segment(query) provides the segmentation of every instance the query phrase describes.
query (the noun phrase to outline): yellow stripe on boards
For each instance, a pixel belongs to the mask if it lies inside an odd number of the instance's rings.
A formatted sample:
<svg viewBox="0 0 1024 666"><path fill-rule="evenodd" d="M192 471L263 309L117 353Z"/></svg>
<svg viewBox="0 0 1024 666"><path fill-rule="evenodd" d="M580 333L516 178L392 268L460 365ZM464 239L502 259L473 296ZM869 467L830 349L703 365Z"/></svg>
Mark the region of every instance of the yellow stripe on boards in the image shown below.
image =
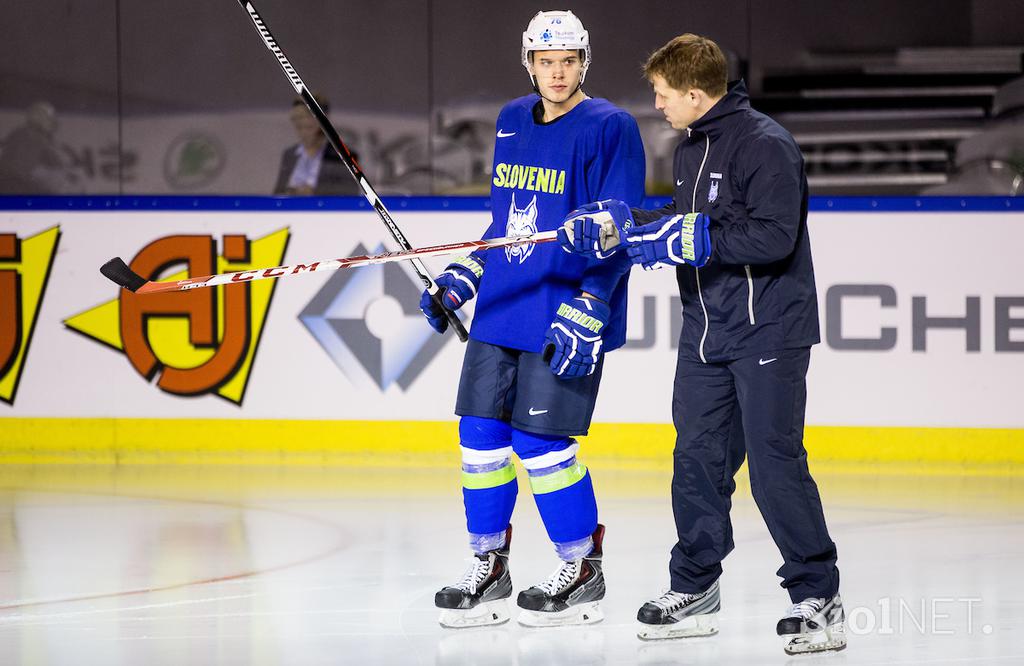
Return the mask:
<svg viewBox="0 0 1024 666"><path fill-rule="evenodd" d="M0 418L0 462L8 464L167 464L296 465L443 466L458 470L460 458L457 422L216 419L134 419Z"/></svg>
<svg viewBox="0 0 1024 666"><path fill-rule="evenodd" d="M0 462L7 464L227 464L316 465L335 464L459 467L458 429L456 421L339 421L317 420L10 418L0 418ZM826 467L876 474L895 473L925 474L930 473L1020 475L1024 472L1024 429L869 427L815 426L806 429L805 443L813 470ZM670 469L676 433L670 424L595 424L581 443L591 466L610 462L623 469Z"/></svg>

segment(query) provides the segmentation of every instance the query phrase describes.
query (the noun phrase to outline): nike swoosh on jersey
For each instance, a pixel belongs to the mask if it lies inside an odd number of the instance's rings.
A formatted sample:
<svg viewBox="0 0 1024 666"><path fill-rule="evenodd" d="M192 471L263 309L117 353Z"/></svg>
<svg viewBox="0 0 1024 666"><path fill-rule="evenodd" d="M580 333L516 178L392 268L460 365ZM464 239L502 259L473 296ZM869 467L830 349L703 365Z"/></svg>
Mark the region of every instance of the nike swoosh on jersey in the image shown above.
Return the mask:
<svg viewBox="0 0 1024 666"><path fill-rule="evenodd" d="M533 416L540 415L547 413L550 411L546 409L542 410L535 410L535 409L531 407L528 411L529 415Z"/></svg>
<svg viewBox="0 0 1024 666"><path fill-rule="evenodd" d="M682 185L684 181L682 180L676 180L676 186L682 186Z"/></svg>
<svg viewBox="0 0 1024 666"><path fill-rule="evenodd" d="M778 360L777 358L772 358L767 360L763 359L759 359L759 365L763 366Z"/></svg>
<svg viewBox="0 0 1024 666"><path fill-rule="evenodd" d="M513 136L517 133L515 132L505 132L502 130L498 130L496 136L499 138L505 138Z"/></svg>

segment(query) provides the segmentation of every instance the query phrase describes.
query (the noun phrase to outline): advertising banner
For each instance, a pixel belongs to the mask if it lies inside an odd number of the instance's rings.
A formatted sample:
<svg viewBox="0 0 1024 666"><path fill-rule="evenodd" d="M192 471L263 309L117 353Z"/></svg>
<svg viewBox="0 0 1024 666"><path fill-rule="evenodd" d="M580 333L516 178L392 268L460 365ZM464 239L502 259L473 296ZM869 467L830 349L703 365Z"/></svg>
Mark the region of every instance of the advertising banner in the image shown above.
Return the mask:
<svg viewBox="0 0 1024 666"><path fill-rule="evenodd" d="M145 275L168 279L376 253L395 248L377 217L370 211L45 211L0 212L0 417L290 419L451 421L464 346L451 335L439 336L428 327L417 307L422 286L406 264L395 263L144 297L121 290L99 274L99 266L116 254ZM1024 212L812 212L810 226L821 318L822 342L813 349L809 379L808 425L1024 428L1020 381L1024 367L1024 283L1015 264L1024 239ZM673 270L636 271L631 274L628 345L608 356L595 421L611 423L670 423L675 351L681 323ZM490 220L488 211L412 211L397 209L394 215L414 247L478 238ZM444 268L446 257L426 261L435 271Z"/></svg>

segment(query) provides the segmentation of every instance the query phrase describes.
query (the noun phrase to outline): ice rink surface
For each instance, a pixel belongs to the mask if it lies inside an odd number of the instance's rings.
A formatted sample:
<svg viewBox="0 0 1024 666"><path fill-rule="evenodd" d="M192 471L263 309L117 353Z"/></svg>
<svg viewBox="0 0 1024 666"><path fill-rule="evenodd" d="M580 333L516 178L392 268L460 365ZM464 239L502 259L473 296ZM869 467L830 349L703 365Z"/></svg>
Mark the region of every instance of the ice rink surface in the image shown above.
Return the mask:
<svg viewBox="0 0 1024 666"><path fill-rule="evenodd" d="M1013 476L855 474L815 469L832 535L838 546L849 646L840 654L788 657L773 628L790 603L775 574L781 559L750 496L746 476L739 479L733 514L737 548L725 562L719 636L688 641L642 642L635 637L638 605L667 589L667 555L674 540L667 471L622 470L596 461L591 465L606 533L604 566L608 584L604 622L580 628L527 629L514 623L486 629L448 630L437 625L433 592L459 578L468 563L457 469L330 468L2 467L0 480L0 664L64 665L249 664L577 665L590 664L1024 664L1024 513L1024 481ZM511 569L517 591L545 579L557 564L528 491L521 488L514 520Z"/></svg>

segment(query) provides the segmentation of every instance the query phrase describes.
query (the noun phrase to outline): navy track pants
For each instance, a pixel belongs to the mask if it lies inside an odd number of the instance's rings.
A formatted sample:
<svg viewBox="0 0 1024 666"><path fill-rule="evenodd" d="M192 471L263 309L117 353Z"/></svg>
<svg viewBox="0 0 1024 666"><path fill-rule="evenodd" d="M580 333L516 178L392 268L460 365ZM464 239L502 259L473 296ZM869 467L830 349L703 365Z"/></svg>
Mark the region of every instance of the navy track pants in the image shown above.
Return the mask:
<svg viewBox="0 0 1024 666"><path fill-rule="evenodd" d="M693 594L707 589L722 573L721 562L734 547L730 518L731 496L735 488L734 475L747 456L752 494L785 563L777 572L794 603L809 597L832 597L839 589L836 548L828 533L817 487L809 472L803 434L809 348L774 351L723 363L704 363L678 358L673 400L673 418L677 433L672 486L672 500L678 538L670 559L671 590Z"/></svg>

